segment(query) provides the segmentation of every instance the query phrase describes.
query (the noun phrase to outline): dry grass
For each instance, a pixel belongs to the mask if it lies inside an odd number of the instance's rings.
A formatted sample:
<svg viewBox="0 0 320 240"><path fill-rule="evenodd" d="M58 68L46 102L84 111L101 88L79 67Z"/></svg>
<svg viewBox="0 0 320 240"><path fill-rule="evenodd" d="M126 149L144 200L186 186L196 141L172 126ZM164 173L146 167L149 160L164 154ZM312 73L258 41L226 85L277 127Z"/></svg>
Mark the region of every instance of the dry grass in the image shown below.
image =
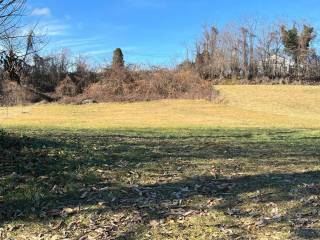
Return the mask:
<svg viewBox="0 0 320 240"><path fill-rule="evenodd" d="M217 86L223 101L217 102L211 102L203 100L166 100L130 103L107 103L82 106L49 104L25 107L23 115L20 107L13 107L9 109L9 118L6 118L6 112L5 108L0 108L0 120L3 126L14 126L45 127L113 129L118 128L162 128L166 129L181 128L250 127L295 128L320 128L320 87L316 86Z"/></svg>
<svg viewBox="0 0 320 240"><path fill-rule="evenodd" d="M9 109L9 119L5 118L5 108L0 110L2 124L10 134L0 133L0 239L160 239L319 239L320 171L319 163L320 129L292 129L297 128L319 128L320 110L318 106L320 87L270 86L218 86L224 99L219 104L205 101L169 100L120 104L98 104L82 106L66 105L39 105L27 107L15 107Z"/></svg>

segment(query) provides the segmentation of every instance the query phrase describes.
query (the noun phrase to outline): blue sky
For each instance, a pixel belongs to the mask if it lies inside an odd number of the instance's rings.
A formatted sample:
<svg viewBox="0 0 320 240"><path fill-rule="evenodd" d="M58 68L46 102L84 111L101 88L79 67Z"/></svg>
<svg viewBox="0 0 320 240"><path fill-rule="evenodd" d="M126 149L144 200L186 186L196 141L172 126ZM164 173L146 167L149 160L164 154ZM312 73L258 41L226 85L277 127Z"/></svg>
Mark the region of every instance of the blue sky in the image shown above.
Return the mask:
<svg viewBox="0 0 320 240"><path fill-rule="evenodd" d="M178 61L185 56L185 48L191 46L200 35L204 24L214 24L220 27L229 22L252 16L268 21L273 19L298 20L303 19L316 25L320 22L320 1L315 0L232 0L100 0L28 0L28 9L31 15L28 19L32 22L38 22L38 27L47 33L49 41L47 51L55 51L65 48L69 49L75 54L81 53L95 63L110 61L113 49L118 47L122 48L125 54L126 62L132 63L161 64L167 65Z"/></svg>

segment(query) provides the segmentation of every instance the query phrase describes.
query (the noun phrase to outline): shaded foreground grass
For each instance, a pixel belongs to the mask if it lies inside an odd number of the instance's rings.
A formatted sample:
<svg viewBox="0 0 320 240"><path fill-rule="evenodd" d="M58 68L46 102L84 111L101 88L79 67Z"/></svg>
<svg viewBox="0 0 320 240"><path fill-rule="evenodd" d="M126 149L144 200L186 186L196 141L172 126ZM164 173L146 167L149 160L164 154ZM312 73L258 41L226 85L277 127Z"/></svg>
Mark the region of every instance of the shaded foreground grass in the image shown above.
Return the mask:
<svg viewBox="0 0 320 240"><path fill-rule="evenodd" d="M320 130L223 129L160 131L134 130L130 131L68 130L27 130L11 129L9 134L1 140L3 154L0 155L0 238L29 239L284 239L320 239L320 163Z"/></svg>

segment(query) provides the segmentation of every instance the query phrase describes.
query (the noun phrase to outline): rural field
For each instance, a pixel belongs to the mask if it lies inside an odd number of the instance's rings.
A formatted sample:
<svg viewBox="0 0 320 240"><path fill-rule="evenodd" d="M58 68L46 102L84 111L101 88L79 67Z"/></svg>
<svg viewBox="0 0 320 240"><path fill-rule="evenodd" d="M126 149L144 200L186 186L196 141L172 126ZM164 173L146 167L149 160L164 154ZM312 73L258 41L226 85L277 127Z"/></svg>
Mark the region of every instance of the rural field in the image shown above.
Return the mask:
<svg viewBox="0 0 320 240"><path fill-rule="evenodd" d="M0 108L0 126L5 130L0 136L3 143L0 158L0 239L151 239L320 239L320 86L261 85L257 86L235 85L216 86L220 93L218 99L213 102L202 100L165 100L129 103L103 103L87 105L68 105L48 104Z"/></svg>

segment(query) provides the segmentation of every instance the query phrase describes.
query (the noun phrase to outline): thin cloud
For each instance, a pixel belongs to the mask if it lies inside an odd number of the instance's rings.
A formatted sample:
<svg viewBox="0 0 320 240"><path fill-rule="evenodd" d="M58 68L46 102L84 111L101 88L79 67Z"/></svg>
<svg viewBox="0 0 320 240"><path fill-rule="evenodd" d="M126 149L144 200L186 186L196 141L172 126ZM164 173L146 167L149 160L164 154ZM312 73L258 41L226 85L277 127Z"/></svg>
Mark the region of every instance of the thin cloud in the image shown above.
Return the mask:
<svg viewBox="0 0 320 240"><path fill-rule="evenodd" d="M43 8L36 8L32 11L31 16L51 16L51 10L47 7Z"/></svg>
<svg viewBox="0 0 320 240"><path fill-rule="evenodd" d="M114 53L112 52L116 49L114 48L110 48L106 49L99 49L85 52L87 53L85 54L92 55L99 55L107 53ZM128 52L132 50L135 50L136 48L137 47L129 46L127 47L123 47L121 48L124 53Z"/></svg>
<svg viewBox="0 0 320 240"><path fill-rule="evenodd" d="M53 20L51 21L43 22L38 26L37 31L38 32L42 34L44 34L48 36L64 36L68 35L68 30L70 29L70 25L64 23L57 20Z"/></svg>
<svg viewBox="0 0 320 240"><path fill-rule="evenodd" d="M91 57L94 56L99 56L99 57L103 55L110 54L113 52L113 49L104 49L100 50L95 50L83 52L83 54Z"/></svg>
<svg viewBox="0 0 320 240"><path fill-rule="evenodd" d="M100 48L104 46L104 40L101 38L66 38L68 39L63 39L56 42L55 41L55 45L57 45L61 47L68 48L86 49L95 47Z"/></svg>

